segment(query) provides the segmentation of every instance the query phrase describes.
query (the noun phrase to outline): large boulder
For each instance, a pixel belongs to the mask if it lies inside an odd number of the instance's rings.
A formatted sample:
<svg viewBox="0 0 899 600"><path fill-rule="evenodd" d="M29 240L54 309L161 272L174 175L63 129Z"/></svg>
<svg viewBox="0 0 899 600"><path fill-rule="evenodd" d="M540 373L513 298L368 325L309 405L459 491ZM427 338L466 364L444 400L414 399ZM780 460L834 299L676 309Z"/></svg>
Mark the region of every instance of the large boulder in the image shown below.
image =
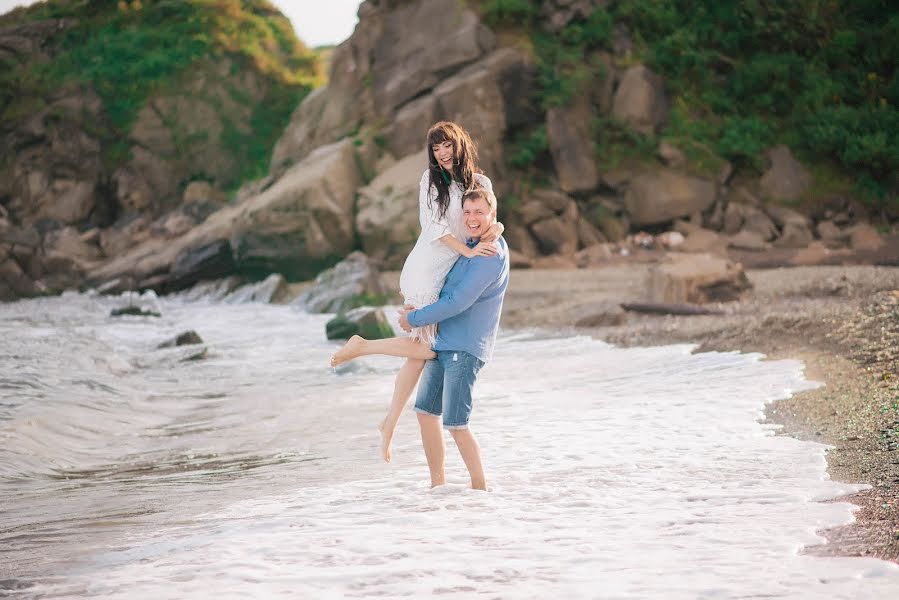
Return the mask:
<svg viewBox="0 0 899 600"><path fill-rule="evenodd" d="M419 184L421 175L427 165L423 152L418 152L400 160L359 191L355 224L365 254L386 269L399 269L416 241L420 232L419 213Z"/></svg>
<svg viewBox="0 0 899 600"><path fill-rule="evenodd" d="M573 199L562 192L550 189L540 189L531 192L521 211L526 217L525 222L534 238L541 253L545 255L556 254L570 258L578 249L580 213L577 205Z"/></svg>
<svg viewBox="0 0 899 600"><path fill-rule="evenodd" d="M759 182L762 192L767 198L786 200L798 200L811 183L811 176L807 169L795 159L787 146L779 145L768 151L767 156L770 166L761 178Z"/></svg>
<svg viewBox="0 0 899 600"><path fill-rule="evenodd" d="M650 269L647 282L648 301L663 303L696 303L721 302L737 300L751 285L741 265L709 254L671 254L662 262Z"/></svg>
<svg viewBox="0 0 899 600"><path fill-rule="evenodd" d="M343 314L339 314L326 323L326 336L328 340L347 339L355 335L359 335L368 340L389 338L395 335L392 327L383 310L377 307L361 306Z"/></svg>
<svg viewBox="0 0 899 600"><path fill-rule="evenodd" d="M640 226L658 224L710 208L715 203L717 192L715 183L666 169L646 172L632 180L625 195L625 208L633 225Z"/></svg>
<svg viewBox="0 0 899 600"><path fill-rule="evenodd" d="M234 270L255 277L277 271L290 279L310 278L351 251L355 242L352 215L355 192L361 182L353 140L346 139L317 150L289 170L262 193L237 205L227 206L209 216L205 221L182 236L172 239L152 237L92 272L90 279L98 283L128 275L139 281L158 275L170 274L160 287L179 288L191 286L199 280L227 276L229 251Z"/></svg>
<svg viewBox="0 0 899 600"><path fill-rule="evenodd" d="M650 69L642 65L636 65L624 72L614 97L611 113L613 117L626 122L633 126L637 130L648 134L653 132L666 121L669 110L669 101L666 93L663 79Z"/></svg>
<svg viewBox="0 0 899 600"><path fill-rule="evenodd" d="M332 268L322 272L316 277L314 285L302 292L292 303L312 313L340 313L360 305L371 304L384 298L387 292L382 283L378 272L364 253L356 251Z"/></svg>
<svg viewBox="0 0 899 600"><path fill-rule="evenodd" d="M446 74L474 62L496 47L495 36L480 20L475 12L463 5L447 6L446 0L421 0L417 2L403 3L385 15L380 36L371 50L372 81L376 111L381 114L391 113L404 103L437 86ZM435 18L438 14L449 18ZM446 15L449 8L451 15Z"/></svg>
<svg viewBox="0 0 899 600"><path fill-rule="evenodd" d="M547 112L546 123L549 146L561 190L569 193L586 192L595 189L600 180L595 158L595 143L591 134L590 124L593 119L592 109L586 98L580 97L569 105L552 107Z"/></svg>
<svg viewBox="0 0 899 600"><path fill-rule="evenodd" d="M512 48L503 48L490 53L472 64L445 78L428 94L415 99L401 106L385 132L388 148L395 154L401 156L416 152L424 154L427 129L438 120L454 120L466 128L477 143L482 167L489 174L498 172L502 165L504 138L508 129L533 121L536 117L528 100L534 68L526 56Z"/></svg>

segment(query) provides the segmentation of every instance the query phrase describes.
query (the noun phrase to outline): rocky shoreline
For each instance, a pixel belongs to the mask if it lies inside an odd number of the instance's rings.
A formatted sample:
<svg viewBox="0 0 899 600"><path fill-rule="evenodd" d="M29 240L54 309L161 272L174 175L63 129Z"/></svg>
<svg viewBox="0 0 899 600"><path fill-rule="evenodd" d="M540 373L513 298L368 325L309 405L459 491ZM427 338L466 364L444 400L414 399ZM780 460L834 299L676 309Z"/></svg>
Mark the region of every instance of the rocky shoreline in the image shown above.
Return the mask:
<svg viewBox="0 0 899 600"><path fill-rule="evenodd" d="M644 299L646 280L653 265L627 262L595 269L519 270L513 272L502 323L503 328L536 328L569 334L585 333L614 344L627 346L684 343L697 343L696 351L726 351L761 352L771 359L793 358L804 361L808 378L826 385L767 406L766 420L784 425L783 434L832 445L827 455L829 475L835 480L869 484L872 488L845 499L859 506L855 524L823 532L829 543L807 549L810 554L869 556L899 562L899 330L899 268L868 266L818 266L783 269L749 269L746 274L754 287L738 301L714 305L722 314L686 316L637 314L620 310L620 303ZM388 289L395 289L398 273L386 273L382 276Z"/></svg>

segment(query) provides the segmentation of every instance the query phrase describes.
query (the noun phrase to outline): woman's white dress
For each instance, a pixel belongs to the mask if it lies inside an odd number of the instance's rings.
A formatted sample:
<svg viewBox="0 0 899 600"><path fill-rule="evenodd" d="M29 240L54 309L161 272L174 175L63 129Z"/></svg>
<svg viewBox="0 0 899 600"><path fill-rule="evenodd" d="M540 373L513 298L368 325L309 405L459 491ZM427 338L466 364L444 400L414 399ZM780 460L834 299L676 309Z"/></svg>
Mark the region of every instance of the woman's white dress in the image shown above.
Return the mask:
<svg viewBox="0 0 899 600"><path fill-rule="evenodd" d="M420 308L436 301L447 274L460 255L439 240L447 234L451 234L464 243L467 238L463 221L461 199L464 192L460 184L454 181L450 186L450 203L444 216L439 215L436 187L430 185L429 171L425 170L420 181L419 208L421 234L406 260L400 276L400 288L405 304ZM436 338L436 324L413 329L410 335L412 339L432 345ZM475 174L475 181L483 187L492 191L492 182L483 174Z"/></svg>

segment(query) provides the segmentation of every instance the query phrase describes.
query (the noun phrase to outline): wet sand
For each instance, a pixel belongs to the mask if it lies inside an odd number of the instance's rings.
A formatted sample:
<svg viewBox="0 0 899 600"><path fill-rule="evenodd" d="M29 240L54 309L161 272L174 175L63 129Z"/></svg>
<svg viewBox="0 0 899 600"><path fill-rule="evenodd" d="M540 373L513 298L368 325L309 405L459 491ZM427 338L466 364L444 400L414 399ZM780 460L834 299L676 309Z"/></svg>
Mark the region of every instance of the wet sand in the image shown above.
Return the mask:
<svg viewBox="0 0 899 600"><path fill-rule="evenodd" d="M650 264L630 261L595 269L569 270L514 270L503 313L503 328L542 328L563 333L586 333L615 345L634 346L689 342L698 344L697 350L760 352L773 359L793 358L805 361L807 377L826 385L768 406L766 420L784 425L783 434L833 445L827 455L828 471L833 480L869 484L872 488L847 499L860 507L855 524L822 533L830 543L808 549L811 554L875 557L899 562L899 339L899 267L847 266L798 267L747 271L754 288L739 301L714 305L725 314L692 316L646 315L621 311L619 303L644 300L644 281ZM385 282L395 290L398 273L384 273Z"/></svg>

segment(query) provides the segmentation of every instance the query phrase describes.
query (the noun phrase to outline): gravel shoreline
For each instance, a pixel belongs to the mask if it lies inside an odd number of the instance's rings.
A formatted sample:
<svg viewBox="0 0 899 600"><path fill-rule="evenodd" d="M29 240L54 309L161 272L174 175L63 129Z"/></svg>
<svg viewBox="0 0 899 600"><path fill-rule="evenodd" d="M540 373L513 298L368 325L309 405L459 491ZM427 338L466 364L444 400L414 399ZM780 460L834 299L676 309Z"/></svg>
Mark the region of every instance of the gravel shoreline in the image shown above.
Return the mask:
<svg viewBox="0 0 899 600"><path fill-rule="evenodd" d="M714 306L724 312L719 315L678 316L625 313L618 304L644 300L644 279L651 264L630 261L590 270L514 270L504 305L503 328L536 328L590 335L616 345L629 346L690 342L698 344L696 351L726 351L759 352L771 359L792 358L804 361L807 378L825 383L823 387L768 405L766 420L783 425L782 434L832 445L827 454L828 472L833 480L868 484L872 488L844 499L859 506L854 524L821 532L829 543L807 549L808 554L874 557L899 562L899 267L851 266L824 266L750 270L746 272L754 287L741 301ZM386 273L385 282L395 290L397 273Z"/></svg>

